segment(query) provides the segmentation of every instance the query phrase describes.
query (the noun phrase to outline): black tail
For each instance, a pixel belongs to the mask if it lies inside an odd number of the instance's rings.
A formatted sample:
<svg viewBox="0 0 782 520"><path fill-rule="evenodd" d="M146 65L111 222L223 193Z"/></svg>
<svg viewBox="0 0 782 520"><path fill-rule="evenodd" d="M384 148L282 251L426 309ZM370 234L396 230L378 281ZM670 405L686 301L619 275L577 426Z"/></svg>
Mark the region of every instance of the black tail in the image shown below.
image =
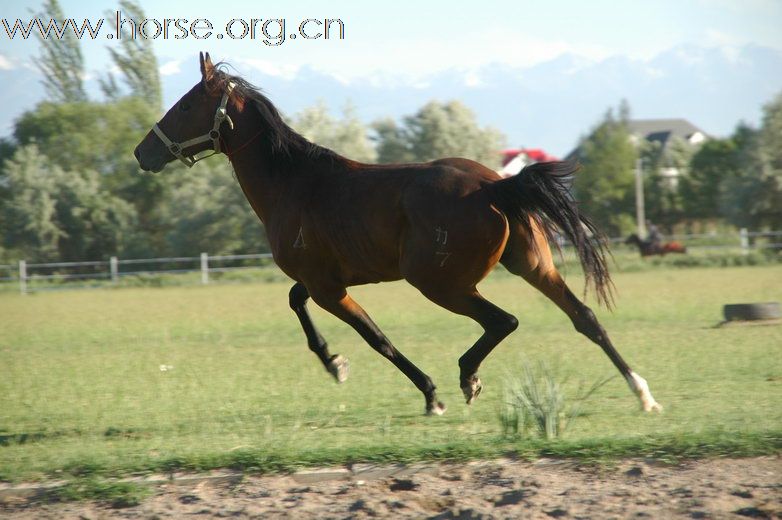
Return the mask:
<svg viewBox="0 0 782 520"><path fill-rule="evenodd" d="M536 222L545 233L549 242L555 240L555 233L559 230L575 247L588 284L593 283L599 301L610 307L612 302L612 284L607 265L605 239L588 217L580 213L576 202L570 192L573 177L579 166L573 162L556 162L536 163L525 167L518 175L497 181L488 187L493 204L508 217L516 219L531 236L532 230L532 220Z"/></svg>

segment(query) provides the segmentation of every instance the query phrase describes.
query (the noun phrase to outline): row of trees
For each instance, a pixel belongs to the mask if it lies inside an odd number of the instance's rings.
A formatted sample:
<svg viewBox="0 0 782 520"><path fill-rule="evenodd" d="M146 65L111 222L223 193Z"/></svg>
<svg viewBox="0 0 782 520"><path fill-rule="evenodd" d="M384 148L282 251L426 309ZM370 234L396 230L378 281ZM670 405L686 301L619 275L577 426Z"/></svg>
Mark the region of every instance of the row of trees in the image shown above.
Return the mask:
<svg viewBox="0 0 782 520"><path fill-rule="evenodd" d="M724 138L711 138L696 147L676 137L662 150L659 143L632 139L629 128L629 107L624 102L616 113L610 109L603 119L581 143L579 159L583 167L576 177L574 187L581 205L608 234L615 236L633 231L635 224L635 171L637 159L642 158L646 214L649 219L671 231L675 226L691 227L696 224L724 224L756 230L767 229L782 229L782 91L764 107L761 125L758 129L739 122L731 136ZM675 168L681 173L675 185L662 174L665 168Z"/></svg>

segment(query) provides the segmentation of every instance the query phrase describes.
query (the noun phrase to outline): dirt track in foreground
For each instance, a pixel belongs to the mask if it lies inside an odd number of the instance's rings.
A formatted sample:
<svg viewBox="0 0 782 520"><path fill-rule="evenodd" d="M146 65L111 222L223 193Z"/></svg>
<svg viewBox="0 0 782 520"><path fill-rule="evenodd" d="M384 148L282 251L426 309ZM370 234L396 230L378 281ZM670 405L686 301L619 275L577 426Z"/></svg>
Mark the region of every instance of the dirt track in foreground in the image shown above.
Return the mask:
<svg viewBox="0 0 782 520"><path fill-rule="evenodd" d="M640 461L623 461L609 467L581 465L568 461L542 460L534 463L506 460L452 464L434 464L415 474L374 479L361 480L361 474L350 479L305 483L290 476L245 477L241 482L230 484L167 485L156 489L155 493L138 506L120 509L94 503L68 503L46 504L21 501L0 507L0 517L13 519L64 518L96 519L103 518L318 518L429 518L452 519L515 518L653 518L782 518L782 460L779 456L754 458L693 461L676 467Z"/></svg>

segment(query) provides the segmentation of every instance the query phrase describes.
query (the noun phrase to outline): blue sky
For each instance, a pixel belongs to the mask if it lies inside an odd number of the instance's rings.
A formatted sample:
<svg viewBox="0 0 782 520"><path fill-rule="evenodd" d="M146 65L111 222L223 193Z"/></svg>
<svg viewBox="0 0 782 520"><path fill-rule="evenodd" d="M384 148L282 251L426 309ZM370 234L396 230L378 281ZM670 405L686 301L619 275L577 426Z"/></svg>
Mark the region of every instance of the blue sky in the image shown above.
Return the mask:
<svg viewBox="0 0 782 520"><path fill-rule="evenodd" d="M584 1L489 1L456 3L451 1L396 1L392 2L340 1L261 2L257 0L234 0L227 2L180 0L157 2L141 0L148 18L208 18L219 28L233 18L287 18L289 33L296 22L308 18L341 18L346 26L345 40L287 41L278 48L247 40L157 40L154 45L162 66L191 56L199 50L209 50L216 57L232 60L255 60L255 64L286 75L306 65L348 80L374 73L412 81L434 71L456 67L469 68L493 62L522 66L532 65L568 52L595 59L618 55L645 59L667 48L684 43L711 46L735 46L752 43L782 50L782 1L772 0ZM38 52L35 41L10 41L4 36L0 40L1 67L27 62ZM60 0L67 17L98 19L116 6L111 2L94 0ZM108 66L107 40L83 42L88 71L101 71ZM29 19L31 9L38 9L41 2L26 0L2 7L2 17Z"/></svg>

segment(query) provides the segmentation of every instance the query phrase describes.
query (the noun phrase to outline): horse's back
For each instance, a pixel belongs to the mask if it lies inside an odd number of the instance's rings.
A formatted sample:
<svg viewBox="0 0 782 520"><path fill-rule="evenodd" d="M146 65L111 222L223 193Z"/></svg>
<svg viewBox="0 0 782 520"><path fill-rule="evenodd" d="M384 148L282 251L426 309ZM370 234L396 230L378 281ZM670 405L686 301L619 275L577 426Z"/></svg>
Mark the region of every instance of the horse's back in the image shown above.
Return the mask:
<svg viewBox="0 0 782 520"><path fill-rule="evenodd" d="M405 219L405 226L400 245L400 273L415 286L471 287L485 277L501 256L508 234L507 221L503 214L493 207L484 186L500 179L499 175L478 163L465 159L445 159L432 163L406 186L400 202Z"/></svg>
<svg viewBox="0 0 782 520"><path fill-rule="evenodd" d="M303 229L307 249L296 254L300 268L309 265L307 279L329 270L347 286L404 278L417 286L427 285L472 286L484 277L498 260L507 237L507 222L504 216L492 206L484 186L500 178L495 172L467 159L447 159L429 163L402 165L362 165L324 182L319 195L308 209Z"/></svg>

